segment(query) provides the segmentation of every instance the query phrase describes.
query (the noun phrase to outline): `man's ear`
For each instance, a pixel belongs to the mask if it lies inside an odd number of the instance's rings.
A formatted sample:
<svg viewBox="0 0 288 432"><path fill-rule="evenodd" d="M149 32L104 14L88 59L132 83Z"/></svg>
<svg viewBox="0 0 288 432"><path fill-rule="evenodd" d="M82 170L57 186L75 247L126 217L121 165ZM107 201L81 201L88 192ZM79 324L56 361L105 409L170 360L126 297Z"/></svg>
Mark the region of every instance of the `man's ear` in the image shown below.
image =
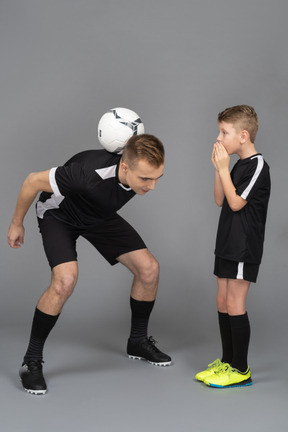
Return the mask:
<svg viewBox="0 0 288 432"><path fill-rule="evenodd" d="M122 170L125 174L127 173L129 168L126 162L122 161L120 165Z"/></svg>

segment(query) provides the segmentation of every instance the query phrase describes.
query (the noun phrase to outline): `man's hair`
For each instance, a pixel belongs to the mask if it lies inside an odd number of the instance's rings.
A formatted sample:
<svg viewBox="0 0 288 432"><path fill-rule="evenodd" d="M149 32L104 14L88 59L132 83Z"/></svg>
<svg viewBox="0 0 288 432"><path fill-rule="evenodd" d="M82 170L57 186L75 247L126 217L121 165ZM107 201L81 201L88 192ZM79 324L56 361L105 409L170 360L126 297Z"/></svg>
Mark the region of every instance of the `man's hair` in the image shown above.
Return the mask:
<svg viewBox="0 0 288 432"><path fill-rule="evenodd" d="M139 135L134 135L129 139L124 148L122 157L124 162L128 163L130 167L134 168L133 167L137 161L144 159L151 165L157 168L164 163L165 153L164 147L161 141L153 135L147 134L141 134Z"/></svg>
<svg viewBox="0 0 288 432"><path fill-rule="evenodd" d="M242 130L247 130L249 133L251 142L254 143L258 129L258 118L256 113L253 107L246 105L238 105L226 109L218 114L218 122L232 123L234 127L240 128Z"/></svg>

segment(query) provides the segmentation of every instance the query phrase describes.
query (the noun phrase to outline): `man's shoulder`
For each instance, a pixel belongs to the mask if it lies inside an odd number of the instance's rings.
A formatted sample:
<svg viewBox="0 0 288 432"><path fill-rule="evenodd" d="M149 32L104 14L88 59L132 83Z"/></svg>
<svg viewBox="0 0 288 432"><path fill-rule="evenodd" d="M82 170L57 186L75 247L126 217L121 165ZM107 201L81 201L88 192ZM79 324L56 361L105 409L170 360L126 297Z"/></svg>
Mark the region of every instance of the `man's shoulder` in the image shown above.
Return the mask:
<svg viewBox="0 0 288 432"><path fill-rule="evenodd" d="M113 153L109 153L109 152L105 150L92 149L90 150L86 150L78 153L71 157L64 165L67 166L73 164L78 164L83 167L96 169L113 165L118 164L119 160L120 160L121 156Z"/></svg>

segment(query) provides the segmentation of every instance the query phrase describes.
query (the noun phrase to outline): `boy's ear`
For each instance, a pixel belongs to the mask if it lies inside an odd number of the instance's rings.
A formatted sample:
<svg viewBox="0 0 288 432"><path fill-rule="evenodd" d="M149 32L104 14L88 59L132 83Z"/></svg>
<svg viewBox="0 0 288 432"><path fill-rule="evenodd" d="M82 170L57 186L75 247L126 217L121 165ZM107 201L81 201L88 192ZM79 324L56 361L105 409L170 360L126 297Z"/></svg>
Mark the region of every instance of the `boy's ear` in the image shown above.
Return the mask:
<svg viewBox="0 0 288 432"><path fill-rule="evenodd" d="M241 143L245 143L246 142L250 139L250 135L248 131L246 130L242 130L240 135Z"/></svg>

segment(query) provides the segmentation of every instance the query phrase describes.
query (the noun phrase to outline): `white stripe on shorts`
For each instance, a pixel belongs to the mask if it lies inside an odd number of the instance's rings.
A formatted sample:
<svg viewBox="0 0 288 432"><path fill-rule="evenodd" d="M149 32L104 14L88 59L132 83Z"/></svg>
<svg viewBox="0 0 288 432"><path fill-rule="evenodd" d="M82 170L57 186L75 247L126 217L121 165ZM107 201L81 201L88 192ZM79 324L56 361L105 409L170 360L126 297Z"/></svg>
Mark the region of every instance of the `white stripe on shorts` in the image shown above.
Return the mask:
<svg viewBox="0 0 288 432"><path fill-rule="evenodd" d="M236 279L240 279L243 280L243 274L244 262L239 262L238 265L238 270L237 274Z"/></svg>

